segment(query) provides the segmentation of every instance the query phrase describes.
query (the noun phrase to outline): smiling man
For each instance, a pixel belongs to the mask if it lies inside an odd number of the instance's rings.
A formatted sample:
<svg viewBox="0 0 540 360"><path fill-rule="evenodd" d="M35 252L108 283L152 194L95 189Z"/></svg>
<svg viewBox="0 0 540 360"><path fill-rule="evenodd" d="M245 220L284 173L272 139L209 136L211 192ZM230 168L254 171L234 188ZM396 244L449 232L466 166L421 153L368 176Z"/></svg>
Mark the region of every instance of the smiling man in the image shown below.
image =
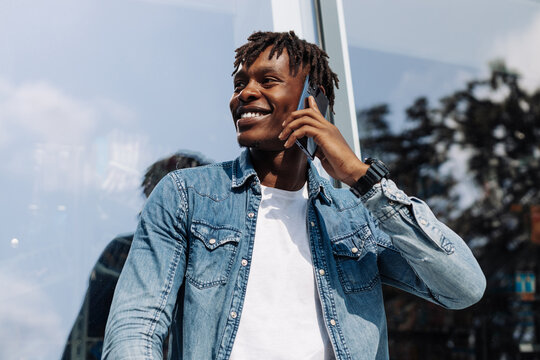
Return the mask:
<svg viewBox="0 0 540 360"><path fill-rule="evenodd" d="M313 98L309 98L309 109L296 110L306 77L325 92L332 108L337 77L328 66L327 55L316 46L299 39L294 33L257 32L250 36L247 43L236 50L234 88L230 106L239 144L245 148L239 158L230 162L172 172L156 187L145 206L128 258L117 287L107 327L104 359L160 359L163 341L170 330L169 358L177 359L388 359L386 324L381 285L389 284L450 309L463 308L479 301L485 288L485 279L475 259L462 239L437 220L423 201L403 194L388 177L388 171L382 161L370 159L363 162L355 156L337 129L321 115ZM350 186L350 190L333 188L328 181L322 178L294 141L311 137L318 146L316 155L330 175Z"/></svg>

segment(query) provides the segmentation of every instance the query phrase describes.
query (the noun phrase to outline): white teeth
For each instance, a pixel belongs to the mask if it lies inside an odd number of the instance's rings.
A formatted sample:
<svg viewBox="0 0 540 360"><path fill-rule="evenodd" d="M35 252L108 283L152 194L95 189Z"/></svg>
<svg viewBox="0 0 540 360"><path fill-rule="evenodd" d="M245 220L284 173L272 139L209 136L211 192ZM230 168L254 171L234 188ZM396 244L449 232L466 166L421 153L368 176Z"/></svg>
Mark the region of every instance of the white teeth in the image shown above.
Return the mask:
<svg viewBox="0 0 540 360"><path fill-rule="evenodd" d="M263 114L262 113L250 112L246 112L248 113L244 113L239 117L244 118L253 118L261 116L263 116Z"/></svg>

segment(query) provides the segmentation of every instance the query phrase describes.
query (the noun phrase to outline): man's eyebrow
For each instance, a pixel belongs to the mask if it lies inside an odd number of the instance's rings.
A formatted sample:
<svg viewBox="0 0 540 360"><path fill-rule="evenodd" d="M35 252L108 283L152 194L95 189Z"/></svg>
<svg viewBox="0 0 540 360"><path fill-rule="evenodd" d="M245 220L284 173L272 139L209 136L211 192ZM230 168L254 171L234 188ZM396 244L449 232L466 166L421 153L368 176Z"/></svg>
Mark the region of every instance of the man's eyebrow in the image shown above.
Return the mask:
<svg viewBox="0 0 540 360"><path fill-rule="evenodd" d="M272 73L277 74L278 72L275 67L267 66L263 67L261 67L257 69L257 75L265 75L269 73ZM240 68L237 72L233 74L233 77L236 78L240 76L246 76L247 74L245 68Z"/></svg>

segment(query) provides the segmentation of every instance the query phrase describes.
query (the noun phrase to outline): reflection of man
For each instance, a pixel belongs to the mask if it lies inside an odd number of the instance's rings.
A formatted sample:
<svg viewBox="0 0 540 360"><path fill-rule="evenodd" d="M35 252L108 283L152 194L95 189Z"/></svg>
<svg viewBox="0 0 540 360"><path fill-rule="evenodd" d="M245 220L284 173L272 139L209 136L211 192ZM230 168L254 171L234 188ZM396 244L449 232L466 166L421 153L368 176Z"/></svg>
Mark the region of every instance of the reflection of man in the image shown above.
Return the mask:
<svg viewBox="0 0 540 360"><path fill-rule="evenodd" d="M161 345L171 324L170 357L177 359L388 359L386 326L381 287L384 282L449 308L463 308L479 300L485 288L485 278L467 246L458 236L436 219L424 202L407 196L386 178L387 172L380 161L361 162L347 145L337 128L323 118L311 97L308 109L296 111L304 80L308 74L312 84L323 88L332 107L337 76L328 67L326 54L314 45L298 39L294 33L258 33L251 35L246 44L236 50L234 89L230 104L239 144L247 148L237 160L207 167L175 171L161 181L145 205L129 256L119 281L107 327L104 355L109 359L160 359ZM319 146L317 156L328 173L355 190L335 189L319 175L312 164L295 144L295 140L311 136Z"/></svg>
<svg viewBox="0 0 540 360"><path fill-rule="evenodd" d="M91 272L88 289L84 299L82 307L71 331L62 358L63 360L76 359L101 359L101 354L106 323L115 288L121 271L132 243L133 234L125 234L115 238L105 248ZM195 156L178 153L156 162L149 167L141 184L144 195L148 197L161 178L171 171L188 167L192 167L207 164Z"/></svg>

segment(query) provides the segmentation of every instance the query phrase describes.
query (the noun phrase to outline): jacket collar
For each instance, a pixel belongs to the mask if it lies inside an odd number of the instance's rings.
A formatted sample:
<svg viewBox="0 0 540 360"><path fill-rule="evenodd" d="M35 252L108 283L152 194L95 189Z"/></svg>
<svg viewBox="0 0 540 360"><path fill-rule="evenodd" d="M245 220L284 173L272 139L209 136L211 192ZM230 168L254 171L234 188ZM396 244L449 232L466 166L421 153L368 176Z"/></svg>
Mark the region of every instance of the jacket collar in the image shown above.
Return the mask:
<svg viewBox="0 0 540 360"><path fill-rule="evenodd" d="M249 153L249 149L245 148L242 152L234 161L232 169L232 189L241 187L252 177L254 177L257 184L260 184L259 180L253 166ZM308 190L309 198L315 198L320 195L323 200L328 204L332 203L331 197L328 195L329 189L332 185L326 180L321 177L312 161L308 160Z"/></svg>
<svg viewBox="0 0 540 360"><path fill-rule="evenodd" d="M243 186L251 177L255 177L258 184L259 181L253 166L249 153L249 149L245 148L242 152L239 157L234 160L232 171L232 188L237 188Z"/></svg>

